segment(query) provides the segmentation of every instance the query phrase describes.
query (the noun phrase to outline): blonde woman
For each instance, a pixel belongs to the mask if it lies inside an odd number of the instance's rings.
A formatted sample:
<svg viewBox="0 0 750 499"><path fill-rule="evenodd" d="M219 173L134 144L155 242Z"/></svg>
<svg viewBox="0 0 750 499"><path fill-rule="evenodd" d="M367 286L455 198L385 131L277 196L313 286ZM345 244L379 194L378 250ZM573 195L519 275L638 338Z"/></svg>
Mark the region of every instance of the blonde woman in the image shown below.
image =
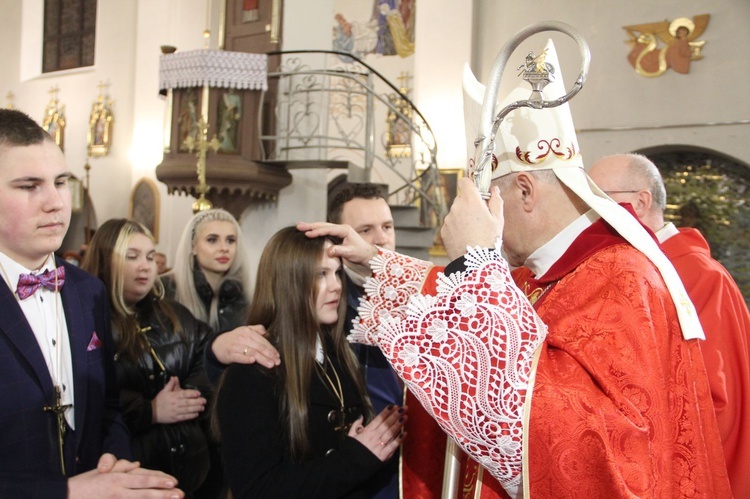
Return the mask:
<svg viewBox="0 0 750 499"><path fill-rule="evenodd" d="M191 218L184 230L178 247L173 270L162 276L167 296L172 297L185 306L199 319L209 324L215 332L225 332L246 324L250 274L240 227L235 218L223 209L213 209L197 213Z"/></svg>
<svg viewBox="0 0 750 499"><path fill-rule="evenodd" d="M204 412L211 389L203 368L203 354L210 329L180 304L163 298L164 291L156 272L154 240L148 229L136 222L124 219L114 219L106 222L96 230L81 267L103 281L109 293L113 335L117 346L116 367L124 418L130 430L134 456L143 466L167 472L179 480L179 485L190 498L207 477L211 464L207 438L200 417Z"/></svg>

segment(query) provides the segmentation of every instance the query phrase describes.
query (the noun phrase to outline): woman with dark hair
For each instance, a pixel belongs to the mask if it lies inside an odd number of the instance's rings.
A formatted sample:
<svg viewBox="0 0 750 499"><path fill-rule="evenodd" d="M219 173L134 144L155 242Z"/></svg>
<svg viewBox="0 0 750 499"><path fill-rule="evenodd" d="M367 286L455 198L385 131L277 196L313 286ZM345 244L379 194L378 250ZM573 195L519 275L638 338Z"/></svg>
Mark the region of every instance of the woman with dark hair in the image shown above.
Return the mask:
<svg viewBox="0 0 750 499"><path fill-rule="evenodd" d="M402 427L406 418L405 409L390 405L374 418L355 357L348 344L342 327L346 302L342 299L342 269L340 259L329 257L327 253L334 243L327 238L310 239L291 226L276 232L261 254L249 323L263 325L281 357L281 365L270 370L260 365L231 364L223 373L218 390L214 423L221 436L223 462L234 498L344 498L367 497L364 487L367 481L397 449L404 437Z"/></svg>
<svg viewBox="0 0 750 499"><path fill-rule="evenodd" d="M198 418L204 411L210 387L203 368L203 354L210 327L197 320L183 305L163 298L164 291L156 272L154 239L148 229L136 222L124 219L113 219L104 223L94 234L81 267L102 280L109 291L113 337L117 344L116 367L125 421L130 429L134 456L145 467L165 471L178 479L180 488L190 497L206 478L210 465L207 437Z"/></svg>

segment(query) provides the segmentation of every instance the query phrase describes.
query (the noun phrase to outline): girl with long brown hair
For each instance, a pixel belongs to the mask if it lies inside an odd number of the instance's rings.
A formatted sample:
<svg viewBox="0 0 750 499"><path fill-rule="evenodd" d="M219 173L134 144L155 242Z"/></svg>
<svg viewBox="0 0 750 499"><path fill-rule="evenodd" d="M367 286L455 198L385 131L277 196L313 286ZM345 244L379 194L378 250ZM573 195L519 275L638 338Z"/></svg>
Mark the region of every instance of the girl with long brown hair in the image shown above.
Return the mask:
<svg viewBox="0 0 750 499"><path fill-rule="evenodd" d="M404 437L402 427L406 418L405 409L390 405L374 418L357 363L343 332L345 302L342 298L342 269L340 259L329 257L327 252L334 242L327 238L308 238L292 226L275 233L261 255L249 323L263 325L281 357L281 365L271 370L257 364L248 365L232 364L225 370L218 390L215 420L222 439L222 457L234 498L345 498L366 497L364 486L368 480L396 450Z"/></svg>

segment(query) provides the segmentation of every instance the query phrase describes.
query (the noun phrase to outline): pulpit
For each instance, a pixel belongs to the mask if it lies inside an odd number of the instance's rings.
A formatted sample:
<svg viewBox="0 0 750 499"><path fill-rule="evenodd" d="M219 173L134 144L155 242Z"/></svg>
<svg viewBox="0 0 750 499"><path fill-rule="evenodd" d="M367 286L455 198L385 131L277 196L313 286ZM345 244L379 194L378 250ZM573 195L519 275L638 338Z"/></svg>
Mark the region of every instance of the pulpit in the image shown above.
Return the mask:
<svg viewBox="0 0 750 499"><path fill-rule="evenodd" d="M261 157L259 135L273 130L274 122L258 123L262 92L268 91L267 72L268 61L266 55L231 51L203 49L162 54L160 61L160 89L170 92L168 138L162 163L156 169L157 178L166 184L170 194L183 193L199 198L205 192L205 198L215 207L221 207L239 217L247 206L254 201L275 200L280 190L291 183L293 177L284 169L258 162ZM199 180L202 172L205 186ZM274 113L263 113L270 117Z"/></svg>

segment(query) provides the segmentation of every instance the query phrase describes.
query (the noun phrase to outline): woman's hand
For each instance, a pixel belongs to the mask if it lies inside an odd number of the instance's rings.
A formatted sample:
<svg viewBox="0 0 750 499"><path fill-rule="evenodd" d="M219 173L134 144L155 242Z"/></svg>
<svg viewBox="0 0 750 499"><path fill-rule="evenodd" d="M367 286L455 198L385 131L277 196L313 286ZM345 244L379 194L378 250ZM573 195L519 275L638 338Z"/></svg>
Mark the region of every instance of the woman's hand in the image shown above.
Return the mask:
<svg viewBox="0 0 750 499"><path fill-rule="evenodd" d="M204 411L207 401L198 390L180 388L178 377L171 377L165 386L152 401L152 419L154 423L167 424L190 420L198 417L200 413Z"/></svg>
<svg viewBox="0 0 750 499"><path fill-rule="evenodd" d="M226 366L232 363L252 364L256 362L270 369L280 364L280 357L278 352L265 337L266 333L265 328L261 325L246 325L218 335L213 341L211 348L218 361Z"/></svg>
<svg viewBox="0 0 750 499"><path fill-rule="evenodd" d="M351 427L348 436L357 440L366 447L382 461L386 460L391 457L406 436L403 426L407 419L407 407L401 407L389 405L367 425L363 426L363 417L359 418Z"/></svg>

